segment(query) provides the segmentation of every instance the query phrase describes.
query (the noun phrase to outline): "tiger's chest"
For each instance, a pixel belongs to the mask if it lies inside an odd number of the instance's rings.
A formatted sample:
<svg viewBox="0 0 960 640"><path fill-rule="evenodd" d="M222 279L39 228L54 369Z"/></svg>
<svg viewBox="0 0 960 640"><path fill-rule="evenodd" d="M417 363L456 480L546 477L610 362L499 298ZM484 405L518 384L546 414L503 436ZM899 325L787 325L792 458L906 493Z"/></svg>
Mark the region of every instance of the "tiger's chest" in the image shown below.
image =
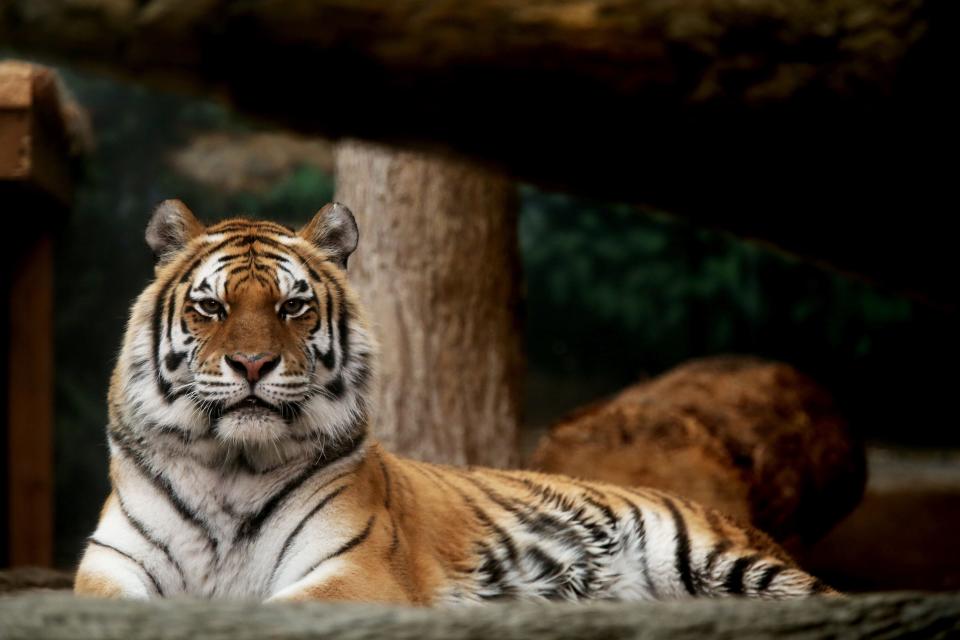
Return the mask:
<svg viewBox="0 0 960 640"><path fill-rule="evenodd" d="M206 598L265 598L298 577L298 568L319 556L340 537L338 519L344 516L342 505L334 505L325 513L310 513L329 482L329 474L312 472L305 468L294 468L260 475L248 473L224 474L217 470L182 462L170 465L157 478L127 477L119 489L130 519L145 530L146 536L155 542L148 561L167 595L183 594Z"/></svg>

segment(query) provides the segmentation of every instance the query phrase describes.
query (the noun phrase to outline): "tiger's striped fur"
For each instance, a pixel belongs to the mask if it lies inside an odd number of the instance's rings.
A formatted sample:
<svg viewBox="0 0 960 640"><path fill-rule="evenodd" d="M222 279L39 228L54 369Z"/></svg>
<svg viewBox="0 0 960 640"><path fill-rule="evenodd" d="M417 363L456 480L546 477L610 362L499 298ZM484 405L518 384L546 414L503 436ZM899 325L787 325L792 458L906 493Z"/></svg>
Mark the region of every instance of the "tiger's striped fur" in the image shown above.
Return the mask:
<svg viewBox="0 0 960 640"><path fill-rule="evenodd" d="M627 599L638 600L731 595L782 598L832 592L798 568L769 539L714 512L665 493L584 482L530 472L451 468L403 459L385 452L368 437L368 395L376 346L345 276L347 259L357 244L353 215L342 205L328 205L300 233L270 222L231 220L204 228L180 202L162 203L148 227L147 240L159 255L156 277L135 303L109 394L110 493L75 579L77 593L134 598L180 595L288 600L337 599L423 604L478 602L508 598L543 600Z"/></svg>

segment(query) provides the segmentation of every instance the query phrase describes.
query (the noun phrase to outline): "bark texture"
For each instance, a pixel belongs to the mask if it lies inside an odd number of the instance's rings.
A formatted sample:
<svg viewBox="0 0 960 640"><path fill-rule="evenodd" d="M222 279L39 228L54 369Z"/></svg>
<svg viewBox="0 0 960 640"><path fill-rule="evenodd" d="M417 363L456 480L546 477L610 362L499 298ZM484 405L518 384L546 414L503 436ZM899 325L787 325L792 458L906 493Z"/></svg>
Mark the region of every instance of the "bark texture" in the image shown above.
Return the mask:
<svg viewBox="0 0 960 640"><path fill-rule="evenodd" d="M359 250L351 257L348 273L362 298L381 345L379 384L374 403L373 432L394 452L420 459L447 463L509 466L517 464L517 433L522 359L517 305L519 291L515 185L500 175L454 157L400 151L374 144L346 141L336 149L337 198L355 213L360 231Z"/></svg>
<svg viewBox="0 0 960 640"><path fill-rule="evenodd" d="M169 84L223 97L242 109L312 133L445 147L498 164L513 175L549 186L652 205L743 234L773 241L788 249L954 305L959 295L942 256L954 255L944 203L954 201L954 174L940 158L954 155L958 103L951 86L960 33L956 2L949 0L540 0L506 1L251 0L237 3L212 0L0 0L0 43L109 69L135 79Z"/></svg>
<svg viewBox="0 0 960 640"><path fill-rule="evenodd" d="M692 361L647 382L630 387L613 398L585 408L554 425L541 440L530 462L535 469L624 485L651 486L671 491L725 512L753 524L796 551L816 540L859 503L865 484L864 452L825 390L787 364L730 356Z"/></svg>
<svg viewBox="0 0 960 640"><path fill-rule="evenodd" d="M821 638L949 638L960 632L960 594L894 593L837 599L814 599L796 602L770 602L735 599L658 603L601 603L586 605L524 605L508 604L450 609L393 608L373 605L314 603L288 604L262 604L224 601L164 600L145 602L77 599L59 594L29 595L0 598L0 640L125 640L129 638L175 640L321 639L358 640L389 638L404 640L528 639L571 640L582 638L669 640L700 640L705 637L735 640L778 638L811 640Z"/></svg>

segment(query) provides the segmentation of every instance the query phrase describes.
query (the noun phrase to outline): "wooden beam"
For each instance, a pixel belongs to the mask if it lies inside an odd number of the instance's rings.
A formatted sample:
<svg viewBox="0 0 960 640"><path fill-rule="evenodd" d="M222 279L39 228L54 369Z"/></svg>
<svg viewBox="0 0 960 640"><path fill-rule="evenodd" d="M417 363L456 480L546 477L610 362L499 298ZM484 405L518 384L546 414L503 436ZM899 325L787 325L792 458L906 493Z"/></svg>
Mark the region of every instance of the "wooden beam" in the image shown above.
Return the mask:
<svg viewBox="0 0 960 640"><path fill-rule="evenodd" d="M9 297L8 415L9 556L11 566L51 566L53 551L53 329L52 323L53 269L52 241L48 234L42 234L27 246L16 267Z"/></svg>
<svg viewBox="0 0 960 640"><path fill-rule="evenodd" d="M51 70L16 62L0 62L0 224L17 232L4 256L0 273L0 290L5 302L2 340L4 399L3 412L5 467L2 560L13 566L33 565L50 566L53 555L53 258L51 231L65 214L72 188L69 138L56 78Z"/></svg>
<svg viewBox="0 0 960 640"><path fill-rule="evenodd" d="M433 2L429 0L261 0L237 3L184 0L145 3L0 0L0 42L113 71L127 77L223 97L244 111L311 133L365 138L422 147L451 149L498 166L518 178L607 199L647 204L744 235L771 241L789 250L955 306L959 295L943 256L953 256L950 220L942 204L954 200L953 172L940 158L954 155L958 104L949 81L960 33L956 4L939 0L703 0L598 0Z"/></svg>
<svg viewBox="0 0 960 640"><path fill-rule="evenodd" d="M0 185L16 188L24 187L53 198L63 207L70 203L73 185L70 159L80 144L75 137L76 129L85 127L82 114L72 102L64 99L56 74L51 69L18 61L0 61ZM14 209L4 207L4 219L17 213Z"/></svg>

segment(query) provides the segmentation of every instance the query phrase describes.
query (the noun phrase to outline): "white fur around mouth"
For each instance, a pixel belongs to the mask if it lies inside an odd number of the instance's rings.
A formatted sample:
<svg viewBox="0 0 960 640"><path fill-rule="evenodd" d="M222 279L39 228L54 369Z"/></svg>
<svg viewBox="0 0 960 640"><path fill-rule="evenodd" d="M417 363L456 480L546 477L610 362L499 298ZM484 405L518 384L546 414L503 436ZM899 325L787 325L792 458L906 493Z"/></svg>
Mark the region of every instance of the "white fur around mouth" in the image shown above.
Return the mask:
<svg viewBox="0 0 960 640"><path fill-rule="evenodd" d="M287 439L289 435L289 426L277 410L259 405L249 406L244 403L239 403L222 415L218 420L216 430L218 437L221 441L239 443L247 445L256 445L271 442L276 442Z"/></svg>
<svg viewBox="0 0 960 640"><path fill-rule="evenodd" d="M259 413L266 413L279 414L280 412L278 408L258 396L250 395L240 401L228 407L224 410L224 415L241 413L247 415L256 415Z"/></svg>

